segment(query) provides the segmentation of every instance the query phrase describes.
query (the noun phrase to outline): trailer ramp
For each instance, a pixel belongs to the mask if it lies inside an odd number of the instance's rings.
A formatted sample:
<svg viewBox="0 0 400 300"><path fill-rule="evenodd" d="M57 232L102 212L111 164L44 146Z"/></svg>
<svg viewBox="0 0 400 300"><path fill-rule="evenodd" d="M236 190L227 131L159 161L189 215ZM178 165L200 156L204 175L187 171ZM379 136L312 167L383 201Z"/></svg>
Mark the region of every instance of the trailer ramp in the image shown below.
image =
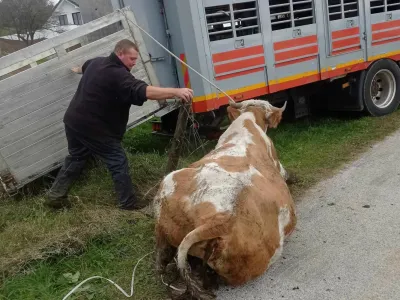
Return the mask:
<svg viewBox="0 0 400 300"><path fill-rule="evenodd" d="M110 54L115 44L120 40L126 38L133 40L139 44L140 56L137 65L132 72L135 77L155 86L159 85L141 33L131 23L136 21L134 14L128 7L113 13L55 37L41 42L6 56L0 58L0 186L9 194L13 194L21 187L41 176L59 167L68 153L67 148L67 142L64 131L63 118L65 111L75 92L81 76L71 72L72 67L81 65L87 60L97 56L106 56ZM131 128L146 120L161 109L163 104L156 101L147 101L142 107L132 106L127 128Z"/></svg>

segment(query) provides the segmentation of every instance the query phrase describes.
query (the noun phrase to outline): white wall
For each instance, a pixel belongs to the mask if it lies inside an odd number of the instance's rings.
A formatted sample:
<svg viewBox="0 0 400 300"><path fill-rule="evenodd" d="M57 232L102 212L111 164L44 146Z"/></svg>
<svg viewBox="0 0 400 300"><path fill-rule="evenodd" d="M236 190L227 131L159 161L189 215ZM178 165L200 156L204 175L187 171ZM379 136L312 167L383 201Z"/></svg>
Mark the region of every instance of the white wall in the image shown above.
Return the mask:
<svg viewBox="0 0 400 300"><path fill-rule="evenodd" d="M68 23L69 25L73 25L73 19L72 14L78 12L80 12L80 8L79 7L75 7L73 4L68 1L64 0L57 8L55 12L56 17L58 20L58 16L61 15L67 15Z"/></svg>

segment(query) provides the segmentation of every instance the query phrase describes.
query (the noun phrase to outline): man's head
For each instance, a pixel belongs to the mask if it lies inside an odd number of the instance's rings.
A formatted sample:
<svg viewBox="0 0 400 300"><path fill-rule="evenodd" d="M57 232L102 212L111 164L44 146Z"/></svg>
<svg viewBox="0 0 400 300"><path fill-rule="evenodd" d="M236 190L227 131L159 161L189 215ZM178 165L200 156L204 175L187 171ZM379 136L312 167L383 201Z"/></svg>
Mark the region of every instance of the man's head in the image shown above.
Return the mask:
<svg viewBox="0 0 400 300"><path fill-rule="evenodd" d="M128 69L131 70L136 64L137 58L138 60L138 54L139 50L136 44L131 41L127 39L123 39L117 43L114 49L114 52L117 56Z"/></svg>

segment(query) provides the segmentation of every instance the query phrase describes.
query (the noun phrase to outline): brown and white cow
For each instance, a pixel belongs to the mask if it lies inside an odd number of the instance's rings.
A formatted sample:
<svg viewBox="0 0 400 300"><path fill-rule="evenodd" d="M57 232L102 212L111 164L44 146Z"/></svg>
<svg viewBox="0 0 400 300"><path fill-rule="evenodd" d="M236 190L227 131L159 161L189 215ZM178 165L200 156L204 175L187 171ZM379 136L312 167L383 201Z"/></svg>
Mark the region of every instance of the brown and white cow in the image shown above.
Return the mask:
<svg viewBox="0 0 400 300"><path fill-rule="evenodd" d="M273 142L266 134L267 128L276 128L280 122L286 106L278 109L265 100L248 100L240 103L230 102L228 109L228 115L232 123L220 138L215 149L199 161L186 168L171 173L163 179L155 200L157 251L157 266L161 272L172 259L177 248L177 265L190 293L197 299L207 299L210 295L192 278L187 260L188 254L203 259L226 283L234 286L243 284L264 273L267 269L281 254L284 239L294 230L296 223L295 206L286 182L286 172L279 160ZM210 255L206 255L206 249L211 249Z"/></svg>

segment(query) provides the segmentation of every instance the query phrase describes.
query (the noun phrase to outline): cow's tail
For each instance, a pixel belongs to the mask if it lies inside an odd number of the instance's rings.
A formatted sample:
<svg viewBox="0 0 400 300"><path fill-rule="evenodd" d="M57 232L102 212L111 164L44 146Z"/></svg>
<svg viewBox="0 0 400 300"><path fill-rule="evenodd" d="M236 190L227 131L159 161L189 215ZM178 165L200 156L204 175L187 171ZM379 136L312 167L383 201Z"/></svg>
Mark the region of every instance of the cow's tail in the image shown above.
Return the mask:
<svg viewBox="0 0 400 300"><path fill-rule="evenodd" d="M177 266L182 276L185 280L188 286L188 288L191 292L196 294L204 292L200 286L193 280L189 273L189 267L187 261L187 256L190 249L193 245L199 242L210 240L228 234L231 226L230 217L232 216L225 214L220 213L206 219L208 220L202 225L198 227L189 233L185 237L178 248Z"/></svg>

